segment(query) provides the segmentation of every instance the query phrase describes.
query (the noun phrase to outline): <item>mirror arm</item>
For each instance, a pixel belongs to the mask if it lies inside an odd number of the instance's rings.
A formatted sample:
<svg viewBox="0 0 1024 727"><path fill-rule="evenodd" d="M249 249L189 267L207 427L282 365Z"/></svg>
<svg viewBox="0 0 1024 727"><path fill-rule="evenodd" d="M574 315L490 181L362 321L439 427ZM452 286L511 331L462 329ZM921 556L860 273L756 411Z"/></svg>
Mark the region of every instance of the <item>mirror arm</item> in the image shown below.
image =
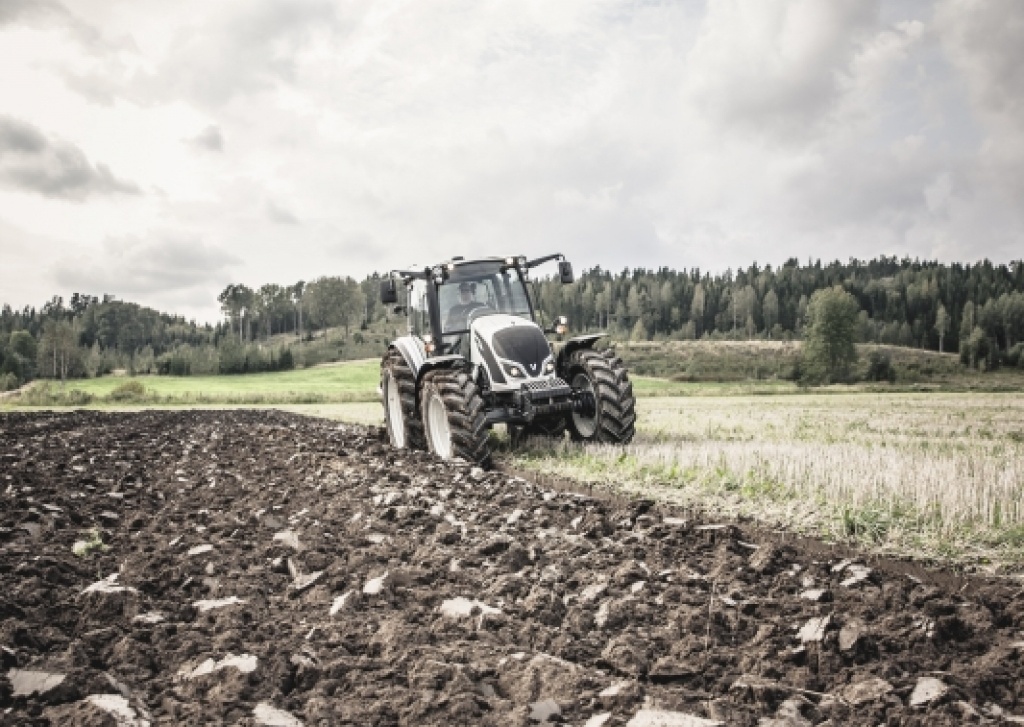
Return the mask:
<svg viewBox="0 0 1024 727"><path fill-rule="evenodd" d="M525 267L529 269L549 261L557 259L564 260L564 255L560 253L554 253L527 262Z"/></svg>

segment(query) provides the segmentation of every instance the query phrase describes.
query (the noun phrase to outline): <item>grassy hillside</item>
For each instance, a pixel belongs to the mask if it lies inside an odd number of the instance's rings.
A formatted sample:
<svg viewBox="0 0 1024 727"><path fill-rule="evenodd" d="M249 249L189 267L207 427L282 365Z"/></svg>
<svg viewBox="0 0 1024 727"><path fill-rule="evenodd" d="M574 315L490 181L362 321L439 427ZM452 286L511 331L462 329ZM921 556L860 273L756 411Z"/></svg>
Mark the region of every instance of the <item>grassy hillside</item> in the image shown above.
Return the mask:
<svg viewBox="0 0 1024 727"><path fill-rule="evenodd" d="M619 343L616 349L632 372L643 375L662 377L678 382L724 382L793 380L798 370L802 344L796 341L701 341ZM1018 388L1024 386L1024 371L1007 369L984 373L964 367L956 354L942 354L928 350L870 344L857 346L859 356L858 373L862 376L868 365L869 356L874 352L888 356L895 371L897 385L932 384L971 388Z"/></svg>

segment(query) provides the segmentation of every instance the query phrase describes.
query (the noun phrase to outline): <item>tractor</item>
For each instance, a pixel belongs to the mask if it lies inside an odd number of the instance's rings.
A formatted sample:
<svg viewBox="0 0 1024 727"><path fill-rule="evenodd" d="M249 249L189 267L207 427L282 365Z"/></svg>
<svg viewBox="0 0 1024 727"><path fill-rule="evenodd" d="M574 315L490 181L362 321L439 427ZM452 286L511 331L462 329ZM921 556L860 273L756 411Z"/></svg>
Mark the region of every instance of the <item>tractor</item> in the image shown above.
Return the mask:
<svg viewBox="0 0 1024 727"><path fill-rule="evenodd" d="M381 364L381 392L389 441L395 448L426 449L444 459L458 458L487 468L491 463L489 431L496 424L505 424L514 443L524 436L564 437L566 430L575 441L619 444L631 442L635 429L635 396L625 367L611 350L598 351L594 345L605 333L571 336L556 348L544 334L565 338L568 321L559 315L546 330L539 325L540 315L527 285L530 270L549 261L558 260L558 278L563 285L574 282L572 267L560 252L531 260L523 256L466 259L458 257L431 267L392 271L380 282L380 302L407 316L407 334L391 342Z"/></svg>

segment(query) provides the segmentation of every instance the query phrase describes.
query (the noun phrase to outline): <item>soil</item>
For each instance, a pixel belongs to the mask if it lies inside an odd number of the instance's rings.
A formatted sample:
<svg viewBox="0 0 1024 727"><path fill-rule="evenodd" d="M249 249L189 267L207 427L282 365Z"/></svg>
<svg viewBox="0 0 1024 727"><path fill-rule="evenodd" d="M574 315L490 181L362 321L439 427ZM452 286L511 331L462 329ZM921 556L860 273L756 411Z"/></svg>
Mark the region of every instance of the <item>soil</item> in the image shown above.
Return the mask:
<svg viewBox="0 0 1024 727"><path fill-rule="evenodd" d="M1024 593L1018 583L901 572L800 541L784 541L735 523L712 523L647 502L617 499L388 448L381 431L277 412L249 411L14 413L0 417L0 725L507 725L547 723L581 725L941 725L1022 723L1024 716Z"/></svg>

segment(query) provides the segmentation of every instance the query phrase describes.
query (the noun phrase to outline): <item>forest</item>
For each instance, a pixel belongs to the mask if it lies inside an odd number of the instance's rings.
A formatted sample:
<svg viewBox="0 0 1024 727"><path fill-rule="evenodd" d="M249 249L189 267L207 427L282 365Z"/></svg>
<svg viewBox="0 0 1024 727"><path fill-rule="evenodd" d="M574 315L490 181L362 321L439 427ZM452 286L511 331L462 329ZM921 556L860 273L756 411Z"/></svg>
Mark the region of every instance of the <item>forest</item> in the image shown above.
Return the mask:
<svg viewBox="0 0 1024 727"><path fill-rule="evenodd" d="M882 257L868 261L831 262L789 260L779 267L758 265L714 275L695 269L624 270L616 273L596 267L585 271L569 286L545 277L532 282L542 318L566 315L574 332L604 330L617 340L752 339L797 340L803 338L809 300L815 291L840 285L859 305L856 334L859 341L959 353L963 364L987 371L1003 366L1024 367L1024 262L963 264ZM121 368L133 373L176 375L252 372L287 369L296 365L295 350L332 335L365 343L361 332L373 329L394 333L401 325L377 300L378 273L357 281L349 276L326 276L307 283L226 286L218 298L224 318L216 324L202 324L107 295L73 294L68 301L56 295L40 307L16 310L5 304L0 312L0 390L12 389L32 379L99 376Z"/></svg>

